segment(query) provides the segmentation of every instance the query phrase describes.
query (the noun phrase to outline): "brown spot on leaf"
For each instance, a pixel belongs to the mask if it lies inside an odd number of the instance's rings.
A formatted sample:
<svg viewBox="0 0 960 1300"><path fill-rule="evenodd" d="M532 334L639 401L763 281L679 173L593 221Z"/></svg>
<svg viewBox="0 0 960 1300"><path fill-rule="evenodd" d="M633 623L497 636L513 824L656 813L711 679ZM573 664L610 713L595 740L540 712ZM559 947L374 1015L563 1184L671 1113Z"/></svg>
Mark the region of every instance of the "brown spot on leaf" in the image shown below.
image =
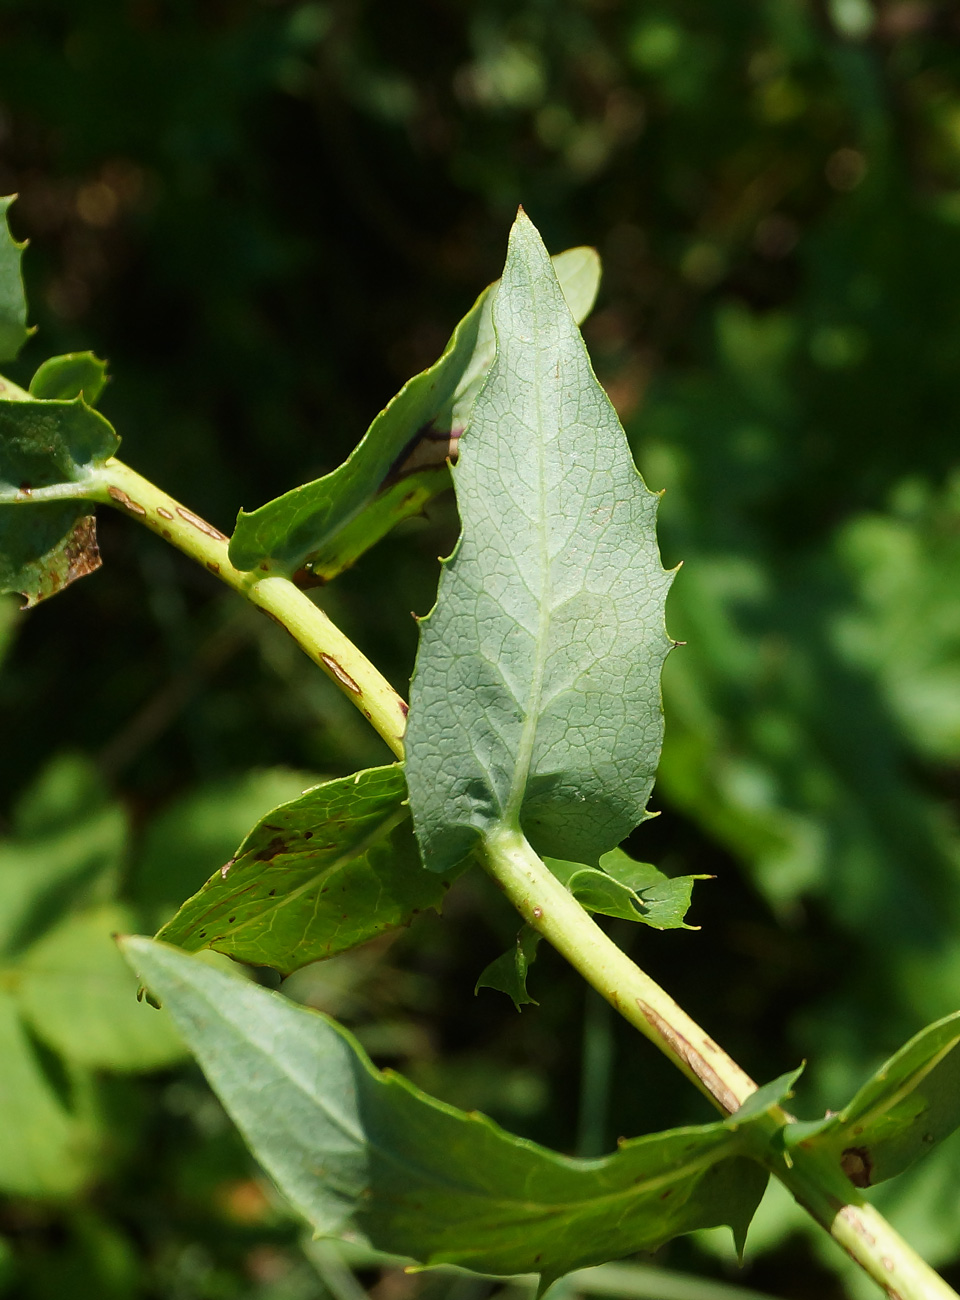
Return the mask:
<svg viewBox="0 0 960 1300"><path fill-rule="evenodd" d="M221 867L220 872L222 880L226 878L231 868L235 863L236 859L232 858Z"/></svg>
<svg viewBox="0 0 960 1300"><path fill-rule="evenodd" d="M267 845L259 852L254 855L254 860L259 861L269 861L287 849L287 843L281 834L273 837Z"/></svg>
<svg viewBox="0 0 960 1300"><path fill-rule="evenodd" d="M865 1188L871 1186L872 1168L872 1160L867 1147L849 1147L842 1152L840 1163L843 1171L853 1185L859 1188Z"/></svg>

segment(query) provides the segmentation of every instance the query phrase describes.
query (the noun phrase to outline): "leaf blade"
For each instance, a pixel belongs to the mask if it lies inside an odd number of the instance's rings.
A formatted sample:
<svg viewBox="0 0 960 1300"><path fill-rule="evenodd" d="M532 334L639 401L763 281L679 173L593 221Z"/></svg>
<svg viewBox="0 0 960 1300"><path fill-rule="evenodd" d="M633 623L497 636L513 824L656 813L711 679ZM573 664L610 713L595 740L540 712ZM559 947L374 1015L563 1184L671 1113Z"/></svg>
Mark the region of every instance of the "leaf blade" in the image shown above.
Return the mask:
<svg viewBox="0 0 960 1300"><path fill-rule="evenodd" d="M169 1008L213 1085L265 1168L320 1235L357 1235L378 1249L417 1258L426 1264L453 1263L494 1275L539 1271L546 1282L587 1261L610 1259L710 1223L729 1223L741 1238L766 1183L766 1173L740 1155L748 1147L739 1129L724 1122L631 1140L610 1156L594 1160L573 1160L509 1135L491 1122L428 1098L396 1075L375 1071L348 1033L325 1017L216 970L179 951L140 937L123 941L132 965Z"/></svg>
<svg viewBox="0 0 960 1300"><path fill-rule="evenodd" d="M309 963L348 950L380 934L408 923L417 912L441 905L448 883L422 868L411 831L402 768L396 764L326 783L269 812L246 837L233 859L204 885L158 933L158 938L193 952L207 946L243 961L272 966L287 974Z"/></svg>
<svg viewBox="0 0 960 1300"><path fill-rule="evenodd" d="M442 572L437 605L422 625L407 737L407 772L415 823L426 865L442 872L463 858L481 836L498 824L520 825L538 853L593 865L644 818L663 735L658 674L671 644L662 619L670 575L661 568L655 533L657 498L642 484L614 410L593 375L588 356L535 228L522 213L517 220L494 309L499 354L476 405L454 476L463 527L458 546Z"/></svg>
<svg viewBox="0 0 960 1300"><path fill-rule="evenodd" d="M857 1187L869 1187L893 1177L918 1161L960 1125L960 1014L956 1012L923 1029L881 1067L842 1110L824 1120L788 1126L785 1132L788 1145L823 1151L832 1156Z"/></svg>

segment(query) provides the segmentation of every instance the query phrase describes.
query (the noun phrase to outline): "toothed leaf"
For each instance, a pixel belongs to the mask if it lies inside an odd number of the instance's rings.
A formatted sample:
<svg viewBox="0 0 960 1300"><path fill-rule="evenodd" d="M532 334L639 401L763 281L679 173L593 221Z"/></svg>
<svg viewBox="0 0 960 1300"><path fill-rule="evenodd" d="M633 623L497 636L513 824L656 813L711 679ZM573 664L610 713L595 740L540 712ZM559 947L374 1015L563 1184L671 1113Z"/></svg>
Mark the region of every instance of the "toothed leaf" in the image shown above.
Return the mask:
<svg viewBox="0 0 960 1300"><path fill-rule="evenodd" d="M635 861L619 848L600 857L600 870L547 857L546 864L584 906L593 912L643 923L657 929L692 928L686 924L685 917L690 905L694 881L709 877L697 875L672 878L665 876L650 864Z"/></svg>
<svg viewBox="0 0 960 1300"><path fill-rule="evenodd" d="M766 1172L742 1155L750 1147L749 1120L685 1128L623 1142L617 1152L599 1159L571 1159L509 1134L481 1115L465 1113L432 1099L395 1074L374 1069L352 1036L329 1019L253 984L240 981L180 951L139 937L122 945L137 972L170 1011L212 1085L262 1164L320 1236L344 1236L430 1264L450 1263L493 1275L539 1272L546 1283L572 1269L658 1247L675 1236L706 1226L731 1225L740 1242L764 1190Z"/></svg>
<svg viewBox="0 0 960 1300"><path fill-rule="evenodd" d="M671 644L664 627L664 604L671 577L661 567L655 535L656 498L640 480L615 412L593 374L587 354L537 231L522 213L512 231L507 262L492 313L497 336L497 358L477 401L453 477L464 530L453 557L443 569L436 608L422 624L407 736L407 774L415 825L427 867L442 872L463 859L481 835L499 825L520 826L538 852L592 866L644 819L661 746L660 668Z"/></svg>

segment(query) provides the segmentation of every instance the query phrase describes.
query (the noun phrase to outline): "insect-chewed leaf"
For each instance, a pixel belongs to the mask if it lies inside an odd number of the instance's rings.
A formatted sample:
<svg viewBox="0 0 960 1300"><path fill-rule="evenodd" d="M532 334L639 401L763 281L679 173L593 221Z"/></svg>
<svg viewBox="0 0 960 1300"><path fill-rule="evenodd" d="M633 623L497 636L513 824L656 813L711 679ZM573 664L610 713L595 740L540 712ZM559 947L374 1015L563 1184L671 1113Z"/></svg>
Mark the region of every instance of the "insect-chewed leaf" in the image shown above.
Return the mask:
<svg viewBox="0 0 960 1300"><path fill-rule="evenodd" d="M268 561L293 572L306 567L310 576L325 581L342 571L402 519L419 512L429 499L449 485L447 459L456 455L458 442L470 419L476 395L494 358L495 344L490 315L496 284L485 290L455 330L440 360L410 380L374 421L362 441L344 464L323 478L296 489L250 513L241 512L229 547L230 560L243 571ZM581 321L590 312L599 282L600 262L594 249L575 248L557 256L554 263L572 312Z"/></svg>
<svg viewBox="0 0 960 1300"><path fill-rule="evenodd" d="M82 396L88 406L95 406L107 380L107 364L90 352L76 352L53 357L42 363L33 376L29 388L30 395L39 400L70 400Z"/></svg>
<svg viewBox="0 0 960 1300"><path fill-rule="evenodd" d="M183 953L147 939L131 937L122 946L140 976L168 1008L211 1083L263 1166L320 1236L358 1236L376 1248L432 1264L449 1263L492 1274L541 1273L545 1283L572 1269L657 1247L675 1236L702 1227L729 1224L741 1241L767 1181L765 1171L742 1155L749 1147L749 1120L719 1122L625 1141L615 1153L599 1159L572 1159L512 1136L481 1115L464 1113L430 1098L394 1074L377 1072L349 1034L329 1019L259 987L235 979Z"/></svg>
<svg viewBox="0 0 960 1300"><path fill-rule="evenodd" d="M589 911L644 923L656 929L693 928L686 924L685 917L690 905L693 884L696 880L710 878L702 875L694 875L672 878L666 876L650 864L635 861L619 848L601 856L599 870L579 864L548 858L545 864Z"/></svg>
<svg viewBox="0 0 960 1300"><path fill-rule="evenodd" d="M0 281L0 361L10 360L15 357L31 332L26 325L27 307L20 267L21 255L25 244L16 242L11 235L7 220L7 212L15 196L0 198Z"/></svg>
<svg viewBox="0 0 960 1300"><path fill-rule="evenodd" d="M520 826L537 852L593 866L644 818L663 737L659 671L670 646L662 612L671 577L661 566L655 534L656 496L641 482L613 407L598 383L537 231L521 212L511 234L507 263L494 305L498 357L478 398L454 475L463 529L457 549L442 573L436 608L422 624L407 736L407 774L415 825L427 867L444 872L467 855L479 836L499 825Z"/></svg>
<svg viewBox="0 0 960 1300"><path fill-rule="evenodd" d="M922 1157L960 1125L960 1011L929 1026L913 1038L876 1072L842 1111L823 1120L790 1125L783 1131L789 1145L831 1153L855 1186L867 1187L893 1177Z"/></svg>
<svg viewBox="0 0 960 1300"><path fill-rule="evenodd" d="M19 592L31 606L100 566L94 516L80 498L87 494L96 472L115 452L120 442L110 424L81 401L9 401L0 401L0 593ZM42 493L44 499L31 499Z"/></svg>
<svg viewBox="0 0 960 1300"><path fill-rule="evenodd" d="M402 767L394 764L323 784L268 813L242 842L234 859L212 877L159 933L157 937L190 951L209 947L247 962L272 966L286 974L304 965L354 947L386 931L408 923L417 912L440 906L449 882L423 870L410 824Z"/></svg>

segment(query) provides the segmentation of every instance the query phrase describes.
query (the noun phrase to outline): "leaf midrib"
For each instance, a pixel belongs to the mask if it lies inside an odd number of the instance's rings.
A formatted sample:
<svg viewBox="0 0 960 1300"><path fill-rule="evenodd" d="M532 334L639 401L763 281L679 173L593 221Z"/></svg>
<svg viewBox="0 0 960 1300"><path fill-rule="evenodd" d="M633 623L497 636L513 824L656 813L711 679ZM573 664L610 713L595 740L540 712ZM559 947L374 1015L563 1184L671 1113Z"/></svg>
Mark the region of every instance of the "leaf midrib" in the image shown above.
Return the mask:
<svg viewBox="0 0 960 1300"><path fill-rule="evenodd" d="M538 548L543 581L539 611L533 675L509 794L504 814L504 823L519 830L521 809L529 776L543 695L543 682L548 654L548 641L552 612L552 575L549 560L549 549L544 508L546 498L545 483L545 460L543 438L543 399L540 369L540 352L535 336L534 394L537 419L536 441L538 495L537 500ZM534 330L539 334L538 304L535 294L533 300Z"/></svg>

